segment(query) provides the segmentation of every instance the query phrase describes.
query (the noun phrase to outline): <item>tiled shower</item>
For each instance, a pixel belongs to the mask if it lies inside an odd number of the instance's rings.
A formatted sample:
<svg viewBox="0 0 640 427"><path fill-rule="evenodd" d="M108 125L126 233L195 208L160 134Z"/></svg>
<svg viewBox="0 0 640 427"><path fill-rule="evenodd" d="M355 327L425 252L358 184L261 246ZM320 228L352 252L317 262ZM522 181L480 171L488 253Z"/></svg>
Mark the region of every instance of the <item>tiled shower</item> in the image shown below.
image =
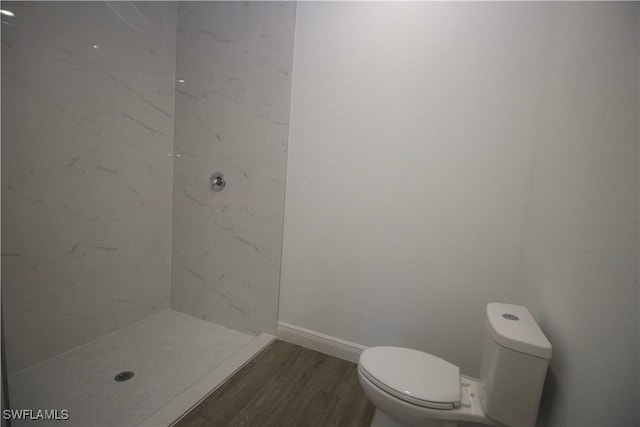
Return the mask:
<svg viewBox="0 0 640 427"><path fill-rule="evenodd" d="M2 297L11 407L70 409L68 425L106 425L164 425L268 343L276 332L295 3L99 2L2 2L2 73ZM209 190L211 173L223 172L227 185L221 193ZM113 381L118 372L131 370L135 375L124 383Z"/></svg>

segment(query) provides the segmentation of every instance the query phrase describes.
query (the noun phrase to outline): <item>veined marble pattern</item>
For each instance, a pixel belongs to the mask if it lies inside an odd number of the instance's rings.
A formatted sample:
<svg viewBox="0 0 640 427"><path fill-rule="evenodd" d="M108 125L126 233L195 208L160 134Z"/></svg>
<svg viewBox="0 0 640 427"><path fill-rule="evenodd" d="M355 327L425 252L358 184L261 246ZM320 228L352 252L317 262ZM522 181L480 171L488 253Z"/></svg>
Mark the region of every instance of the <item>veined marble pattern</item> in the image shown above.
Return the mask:
<svg viewBox="0 0 640 427"><path fill-rule="evenodd" d="M2 287L9 371L18 371L168 307L170 292L172 154L177 7L173 2L3 2L3 9L10 9L16 16L2 18L2 62Z"/></svg>
<svg viewBox="0 0 640 427"><path fill-rule="evenodd" d="M255 334L261 332L276 333L284 191L290 98L295 8L295 3L213 3L179 2L178 31L173 213L172 308L238 330ZM220 194L209 191L209 175L218 169L227 176L227 186Z"/></svg>

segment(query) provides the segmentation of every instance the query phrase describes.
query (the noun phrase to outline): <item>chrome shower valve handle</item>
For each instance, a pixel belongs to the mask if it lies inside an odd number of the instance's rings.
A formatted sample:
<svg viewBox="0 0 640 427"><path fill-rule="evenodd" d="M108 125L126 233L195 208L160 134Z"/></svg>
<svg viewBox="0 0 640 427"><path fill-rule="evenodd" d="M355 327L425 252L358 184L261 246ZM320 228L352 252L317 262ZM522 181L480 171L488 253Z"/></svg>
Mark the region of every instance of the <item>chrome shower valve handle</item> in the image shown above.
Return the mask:
<svg viewBox="0 0 640 427"><path fill-rule="evenodd" d="M224 175L220 172L216 172L211 175L210 180L210 190L215 192L219 192L223 190L225 188L226 184L226 179Z"/></svg>

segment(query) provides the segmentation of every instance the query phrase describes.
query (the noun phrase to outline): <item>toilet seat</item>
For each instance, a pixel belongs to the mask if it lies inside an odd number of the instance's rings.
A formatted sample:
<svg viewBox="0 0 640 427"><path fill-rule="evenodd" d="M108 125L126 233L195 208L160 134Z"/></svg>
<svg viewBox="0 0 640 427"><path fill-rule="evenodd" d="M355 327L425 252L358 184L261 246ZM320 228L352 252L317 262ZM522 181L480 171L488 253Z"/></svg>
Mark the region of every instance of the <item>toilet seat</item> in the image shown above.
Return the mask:
<svg viewBox="0 0 640 427"><path fill-rule="evenodd" d="M451 363L430 354L416 350L398 347L384 346L369 348L361 354L359 362L359 369L363 376L384 391L406 402L423 407L435 409L449 410L460 406L461 395L460 388L460 375L459 368Z"/></svg>

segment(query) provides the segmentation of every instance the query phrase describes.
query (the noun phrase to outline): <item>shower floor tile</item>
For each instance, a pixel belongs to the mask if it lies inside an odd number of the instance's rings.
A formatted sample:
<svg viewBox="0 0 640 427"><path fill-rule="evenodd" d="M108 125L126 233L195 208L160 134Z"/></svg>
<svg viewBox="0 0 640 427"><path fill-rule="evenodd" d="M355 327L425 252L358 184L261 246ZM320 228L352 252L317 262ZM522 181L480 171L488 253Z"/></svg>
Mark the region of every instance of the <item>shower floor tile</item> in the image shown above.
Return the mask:
<svg viewBox="0 0 640 427"><path fill-rule="evenodd" d="M50 409L68 410L69 419L65 421L13 420L13 426L57 425L86 427L95 426L137 426L181 395L204 377L210 377L213 370L238 353L247 360L236 362L240 366L253 355L241 350L257 338L171 310L167 310L8 377L11 409ZM133 371L135 376L124 382L116 382L113 377L121 371Z"/></svg>

